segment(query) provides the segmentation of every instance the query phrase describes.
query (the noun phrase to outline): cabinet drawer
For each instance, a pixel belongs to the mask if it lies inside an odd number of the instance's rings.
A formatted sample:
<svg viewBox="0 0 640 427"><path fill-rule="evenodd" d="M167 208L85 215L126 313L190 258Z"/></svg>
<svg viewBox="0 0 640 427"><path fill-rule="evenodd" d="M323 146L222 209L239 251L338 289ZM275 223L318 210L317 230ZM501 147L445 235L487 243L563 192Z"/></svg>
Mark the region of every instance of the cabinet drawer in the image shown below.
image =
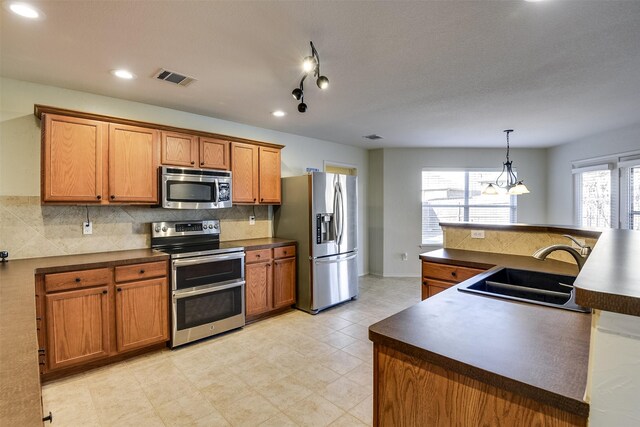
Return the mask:
<svg viewBox="0 0 640 427"><path fill-rule="evenodd" d="M274 253L274 258L276 259L290 257L295 256L296 252L296 248L292 245L293 246L278 247L273 249Z"/></svg>
<svg viewBox="0 0 640 427"><path fill-rule="evenodd" d="M245 262L248 263L266 261L271 259L272 255L271 249L264 249L258 250L247 251L246 254Z"/></svg>
<svg viewBox="0 0 640 427"><path fill-rule="evenodd" d="M84 270L61 273L47 274L45 276L45 289L47 292L83 288L92 286L105 285L110 283L112 275L110 268L100 268L98 269Z"/></svg>
<svg viewBox="0 0 640 427"><path fill-rule="evenodd" d="M166 276L167 272L167 265L165 261L158 262L154 262L122 266L115 267L115 282L122 282L146 279Z"/></svg>
<svg viewBox="0 0 640 427"><path fill-rule="evenodd" d="M431 297L449 288L444 287L434 286L433 286L428 286L428 297Z"/></svg>
<svg viewBox="0 0 640 427"><path fill-rule="evenodd" d="M422 262L422 275L431 278L439 279L458 283L468 279L484 271L485 270L458 266L426 262Z"/></svg>

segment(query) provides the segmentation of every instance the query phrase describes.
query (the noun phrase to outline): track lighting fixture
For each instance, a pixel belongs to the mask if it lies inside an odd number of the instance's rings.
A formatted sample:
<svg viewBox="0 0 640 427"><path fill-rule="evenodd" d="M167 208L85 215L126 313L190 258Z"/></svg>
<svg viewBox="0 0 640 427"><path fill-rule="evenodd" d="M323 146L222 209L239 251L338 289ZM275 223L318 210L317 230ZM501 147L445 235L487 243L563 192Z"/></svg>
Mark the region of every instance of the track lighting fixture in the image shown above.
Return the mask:
<svg viewBox="0 0 640 427"><path fill-rule="evenodd" d="M303 113L307 110L307 106L304 102L304 81L309 74L309 73L313 73L313 77L315 77L317 86L323 90L327 88L329 84L329 79L325 76L320 75L320 62L318 53L313 44L313 42L310 42L311 50L311 56L304 57L303 64L303 68L304 74L300 82L300 86L292 91L292 95L296 100L301 102L298 106L298 111Z"/></svg>

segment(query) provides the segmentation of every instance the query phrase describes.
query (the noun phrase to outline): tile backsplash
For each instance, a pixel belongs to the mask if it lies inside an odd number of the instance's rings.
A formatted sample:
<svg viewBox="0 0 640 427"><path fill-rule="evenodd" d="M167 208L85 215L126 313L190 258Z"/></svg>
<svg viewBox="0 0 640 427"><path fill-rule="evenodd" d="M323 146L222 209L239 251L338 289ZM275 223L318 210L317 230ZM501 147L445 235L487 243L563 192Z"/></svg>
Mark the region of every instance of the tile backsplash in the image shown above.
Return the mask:
<svg viewBox="0 0 640 427"><path fill-rule="evenodd" d="M0 250L9 251L9 259L29 258L145 248L150 247L150 222L165 221L210 219L221 219L221 241L241 239L272 237L272 223L268 206L236 206L227 209L211 210L173 210L136 206L88 206L88 215L93 224L93 235L82 235L82 223L87 219L87 208L83 206L44 206L40 204L40 197L20 196L0 196ZM249 225L249 215L256 215L256 225Z"/></svg>
<svg viewBox="0 0 640 427"><path fill-rule="evenodd" d="M564 244L571 245L571 241L561 235L564 233L553 233L543 232L495 230L485 229L485 238L481 239L471 238L471 228L443 227L444 239L444 248L458 249L517 255L530 256L538 249L554 244ZM576 261L567 252L555 251L548 258L572 263ZM598 239L577 237L585 240L587 245L593 248ZM477 229L483 229L480 225Z"/></svg>

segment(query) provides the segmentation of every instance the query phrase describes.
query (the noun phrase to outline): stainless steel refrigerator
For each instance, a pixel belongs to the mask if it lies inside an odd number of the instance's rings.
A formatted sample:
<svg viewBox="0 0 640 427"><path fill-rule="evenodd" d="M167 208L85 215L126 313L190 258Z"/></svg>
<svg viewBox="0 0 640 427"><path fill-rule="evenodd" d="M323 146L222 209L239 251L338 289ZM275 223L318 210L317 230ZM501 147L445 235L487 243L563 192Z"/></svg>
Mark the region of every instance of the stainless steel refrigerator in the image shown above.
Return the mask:
<svg viewBox="0 0 640 427"><path fill-rule="evenodd" d="M315 172L309 175L282 178L282 204L276 208L274 216L275 237L291 238L298 240L297 287L297 307L313 314L321 310L345 301L357 298L358 294L357 239L357 177L330 173Z"/></svg>

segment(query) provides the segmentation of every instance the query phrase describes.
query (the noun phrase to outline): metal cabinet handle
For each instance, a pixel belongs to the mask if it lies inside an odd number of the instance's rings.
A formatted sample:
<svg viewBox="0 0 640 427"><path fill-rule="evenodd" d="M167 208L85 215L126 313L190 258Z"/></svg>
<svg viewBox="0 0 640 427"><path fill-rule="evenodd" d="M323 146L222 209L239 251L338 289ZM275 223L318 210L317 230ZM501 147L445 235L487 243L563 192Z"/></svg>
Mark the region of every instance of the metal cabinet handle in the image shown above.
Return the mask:
<svg viewBox="0 0 640 427"><path fill-rule="evenodd" d="M52 423L53 417L51 411L49 411L49 413L46 417L42 418L42 422L49 421L49 423Z"/></svg>

